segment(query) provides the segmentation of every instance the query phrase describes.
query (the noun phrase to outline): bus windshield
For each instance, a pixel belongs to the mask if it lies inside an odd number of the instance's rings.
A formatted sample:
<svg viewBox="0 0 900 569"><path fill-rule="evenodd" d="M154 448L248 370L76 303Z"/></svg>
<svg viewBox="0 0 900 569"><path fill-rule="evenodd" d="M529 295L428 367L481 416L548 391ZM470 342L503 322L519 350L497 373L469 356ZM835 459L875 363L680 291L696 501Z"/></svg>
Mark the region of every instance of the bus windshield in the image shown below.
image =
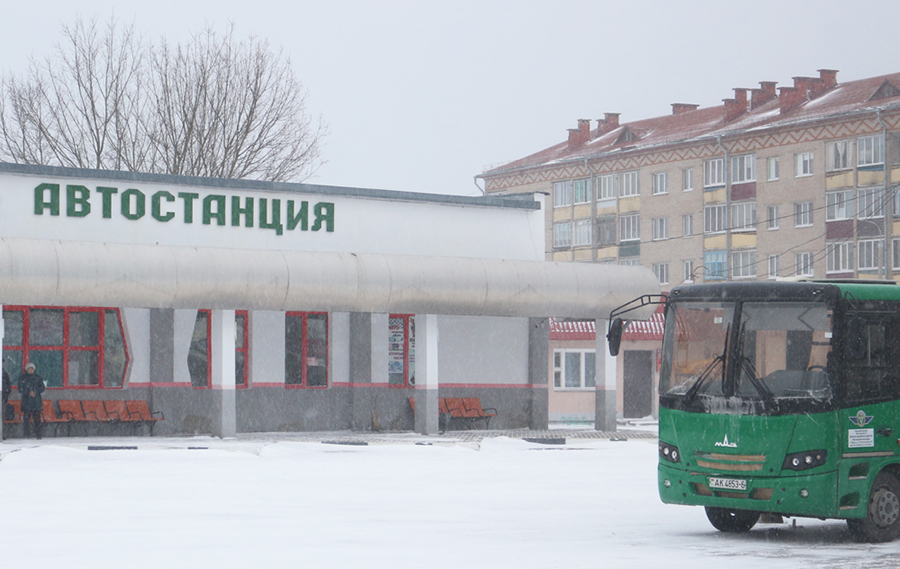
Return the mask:
<svg viewBox="0 0 900 569"><path fill-rule="evenodd" d="M745 414L760 414L802 412L813 410L832 400L832 392L828 376L828 355L831 349L832 310L824 303L804 302L677 302L670 304L667 315L660 383L661 404L702 412L737 412Z"/></svg>

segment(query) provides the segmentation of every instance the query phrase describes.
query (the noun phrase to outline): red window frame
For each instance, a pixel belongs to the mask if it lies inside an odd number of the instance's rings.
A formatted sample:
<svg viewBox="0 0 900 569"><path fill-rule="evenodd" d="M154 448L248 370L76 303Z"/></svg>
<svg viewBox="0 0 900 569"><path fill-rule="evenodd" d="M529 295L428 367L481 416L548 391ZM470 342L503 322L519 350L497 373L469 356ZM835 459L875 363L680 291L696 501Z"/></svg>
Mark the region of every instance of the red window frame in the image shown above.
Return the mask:
<svg viewBox="0 0 900 569"><path fill-rule="evenodd" d="M245 389L249 387L249 365L250 361L249 348L249 311L244 310L235 311L236 323L236 329L238 326L237 317L243 317L243 322L240 327L242 332L241 336L243 340L242 345L238 345L236 336L235 347L235 355L237 363L238 354L243 355L243 365L239 374L236 367L235 382L237 389Z"/></svg>
<svg viewBox="0 0 900 569"><path fill-rule="evenodd" d="M242 374L239 374L237 368L235 370L235 387L239 389L247 389L249 384L249 311L245 310L235 310L235 325L238 326L237 321L238 316L243 317L242 331L243 343L239 346L237 343L237 335L235 339L235 354L237 363L237 354L243 354L243 359ZM200 385L193 384L193 377L192 382L194 389L210 389L212 386L212 358L210 357L212 352L211 326L212 314L210 309L198 309L198 317L201 313L206 315L206 385Z"/></svg>
<svg viewBox="0 0 900 569"><path fill-rule="evenodd" d="M413 314L389 314L389 321L388 366L389 386L393 388L407 388L415 385L414 375L410 379L410 371L414 363L410 361L410 355L414 353L414 344L413 331L415 323ZM399 375L395 370L392 374L391 364L401 360L397 358L402 358L402 383L391 382L390 375ZM396 331L390 328L390 319L400 319L402 323L401 339L396 337ZM400 339L400 343L394 340Z"/></svg>
<svg viewBox="0 0 900 569"><path fill-rule="evenodd" d="M119 309L111 307L91 307L73 306L69 307L49 306L3 305L2 312L22 312L22 345L7 345L5 340L2 348L4 352L20 352L22 369L18 373L23 372L25 364L29 362L31 352L52 351L62 352L62 386L47 385L47 389L122 389L125 385L125 381L130 361L130 356ZM114 311L121 334L125 361L120 385L108 387L105 384L106 321L105 316L107 311ZM63 340L61 345L52 346L46 345L30 345L31 319L30 315L32 310L63 310ZM70 316L72 312L79 313L90 312L97 313L98 325L98 337L96 346L70 346ZM71 352L97 352L97 384L89 385L69 385L69 360ZM46 383L48 379L45 373L42 377ZM36 373L42 374L39 368ZM14 376L11 381L16 382Z"/></svg>
<svg viewBox="0 0 900 569"><path fill-rule="evenodd" d="M301 324L302 336L300 360L301 378L299 383L289 383L290 372L288 368L291 364L290 359L290 352L288 348L287 327L287 319L285 333L285 387L291 389L327 389L330 381L330 371L329 318L327 312L302 312L292 311L285 313L286 319L289 317L300 318ZM324 366L315 366L325 368L325 380L323 385L309 385L309 324L309 316L324 316L325 330Z"/></svg>

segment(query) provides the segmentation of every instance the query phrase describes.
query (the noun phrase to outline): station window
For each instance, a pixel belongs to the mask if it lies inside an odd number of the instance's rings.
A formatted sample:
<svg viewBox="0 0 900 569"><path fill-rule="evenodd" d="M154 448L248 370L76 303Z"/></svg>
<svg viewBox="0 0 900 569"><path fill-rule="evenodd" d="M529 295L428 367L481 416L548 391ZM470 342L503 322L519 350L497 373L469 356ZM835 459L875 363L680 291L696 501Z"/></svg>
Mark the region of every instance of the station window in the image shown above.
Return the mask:
<svg viewBox="0 0 900 569"><path fill-rule="evenodd" d="M328 386L328 313L287 312L285 318L285 384L289 387L323 388Z"/></svg>
<svg viewBox="0 0 900 569"><path fill-rule="evenodd" d="M48 388L122 388L128 361L128 355L118 310L114 308L72 307L73 308L8 306L4 308L4 368L14 381L23 372L25 363L33 362Z"/></svg>
<svg viewBox="0 0 900 569"><path fill-rule="evenodd" d="M197 313L188 356L188 367L193 387L202 389L211 387L212 370L210 357L211 349L211 311L207 309L200 309ZM248 384L248 373L247 364L249 357L248 311L235 311L235 383L237 388L245 388Z"/></svg>
<svg viewBox="0 0 900 569"><path fill-rule="evenodd" d="M571 389L595 389L595 350L554 350L554 388L558 390Z"/></svg>
<svg viewBox="0 0 900 569"><path fill-rule="evenodd" d="M415 386L415 319L413 315L391 314L389 318L388 373L389 385L399 387Z"/></svg>

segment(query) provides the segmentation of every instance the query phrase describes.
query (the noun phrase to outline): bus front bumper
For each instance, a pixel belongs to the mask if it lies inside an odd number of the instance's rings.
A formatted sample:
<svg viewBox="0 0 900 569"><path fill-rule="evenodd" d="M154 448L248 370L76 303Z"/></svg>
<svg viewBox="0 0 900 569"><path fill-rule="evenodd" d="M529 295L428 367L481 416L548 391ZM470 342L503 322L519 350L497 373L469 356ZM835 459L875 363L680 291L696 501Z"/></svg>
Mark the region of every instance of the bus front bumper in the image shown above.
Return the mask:
<svg viewBox="0 0 900 569"><path fill-rule="evenodd" d="M787 515L830 518L855 517L851 511L844 512L838 507L837 498L838 472L830 472L808 475L769 477L739 476L732 473L725 475L694 472L677 468L661 463L658 468L658 485L660 498L664 503L702 506L776 513Z"/></svg>

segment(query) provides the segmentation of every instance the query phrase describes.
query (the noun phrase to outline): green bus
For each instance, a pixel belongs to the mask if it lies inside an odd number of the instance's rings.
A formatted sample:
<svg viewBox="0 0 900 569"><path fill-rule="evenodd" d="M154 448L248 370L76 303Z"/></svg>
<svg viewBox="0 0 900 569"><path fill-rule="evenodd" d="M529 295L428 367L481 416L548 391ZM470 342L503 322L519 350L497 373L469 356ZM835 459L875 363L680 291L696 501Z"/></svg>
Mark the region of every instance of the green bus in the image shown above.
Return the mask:
<svg viewBox="0 0 900 569"><path fill-rule="evenodd" d="M665 327L659 381L659 445L658 490L663 503L704 506L711 525L724 532L747 532L759 521L778 521L786 517L845 518L853 535L861 541L885 542L900 534L900 286L884 281L772 281L768 282L729 282L675 287L666 298ZM623 322L616 318L610 325L610 349L617 351Z"/></svg>

